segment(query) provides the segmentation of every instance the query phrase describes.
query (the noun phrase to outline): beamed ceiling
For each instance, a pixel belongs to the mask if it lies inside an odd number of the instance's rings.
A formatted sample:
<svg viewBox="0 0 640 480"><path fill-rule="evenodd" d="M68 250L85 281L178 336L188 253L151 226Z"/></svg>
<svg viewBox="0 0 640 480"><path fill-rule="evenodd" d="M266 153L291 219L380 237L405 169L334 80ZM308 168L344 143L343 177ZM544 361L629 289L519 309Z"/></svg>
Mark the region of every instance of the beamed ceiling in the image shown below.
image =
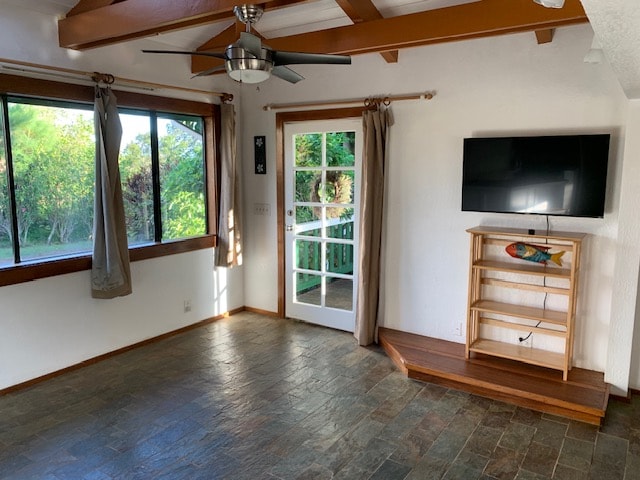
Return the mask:
<svg viewBox="0 0 640 480"><path fill-rule="evenodd" d="M579 0L567 0L563 9L544 8L529 0L263 0L265 14L254 30L274 49L305 52L355 55L367 53L380 53L388 63L397 62L401 49L437 43L521 32L531 32L533 42L544 43L552 41L554 28L587 22L587 17ZM236 21L232 11L239 0L79 0L58 23L60 47L83 50L156 35L162 42L162 36L178 31L184 40L193 32L193 39L200 38L195 44L180 45L178 49L220 51L237 39L244 26ZM214 67L220 60L193 56L191 64L193 74ZM211 28L212 35L202 42L203 28Z"/></svg>

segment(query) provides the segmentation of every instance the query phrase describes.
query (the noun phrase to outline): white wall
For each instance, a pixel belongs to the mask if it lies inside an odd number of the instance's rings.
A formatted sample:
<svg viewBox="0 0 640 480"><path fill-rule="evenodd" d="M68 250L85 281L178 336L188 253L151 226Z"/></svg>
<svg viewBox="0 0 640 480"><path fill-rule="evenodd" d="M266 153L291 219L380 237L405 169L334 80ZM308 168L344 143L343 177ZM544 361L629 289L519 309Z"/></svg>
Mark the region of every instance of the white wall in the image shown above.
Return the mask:
<svg viewBox="0 0 640 480"><path fill-rule="evenodd" d="M209 249L132 263L133 294L113 300L92 299L90 293L90 275L88 271L59 276L0 288L1 317L0 324L0 389L8 387L81 362L85 360L188 325L212 317L243 305L242 290L233 286L242 284L240 269L214 269L212 249ZM192 312L184 313L183 300L191 300Z"/></svg>
<svg viewBox="0 0 640 480"><path fill-rule="evenodd" d="M244 305L242 268L214 269L212 249L132 263L133 295L113 300L95 300L90 297L89 272L81 272L0 288L0 390L88 359L226 312ZM149 40L78 52L58 48L56 18L5 5L0 8L0 57L34 63L87 71L100 71L122 77L194 88L233 92L235 85L224 76L191 80L187 58L168 61L160 56L140 54L142 47L167 48ZM173 91L144 92L137 92L180 97L200 101L213 101L218 97L180 93ZM183 302L191 299L192 311L183 313ZM14 73L8 69L1 73Z"/></svg>
<svg viewBox="0 0 640 480"><path fill-rule="evenodd" d="M634 388L640 388L640 368L639 364L640 346L640 322L636 321L634 333L634 319L638 318L640 307L638 303L640 263L640 252L637 247L640 239L640 222L638 216L640 209L640 196L638 192L638 179L640 179L640 100L634 100L629 103L625 152L625 161L621 189L623 201L620 206L620 225L617 244L618 253L615 264L613 290L617 293L614 297L611 327L609 338L609 352L607 366L610 381L615 384L630 374L629 384ZM632 369L629 373L629 362Z"/></svg>
<svg viewBox="0 0 640 480"><path fill-rule="evenodd" d="M258 86L232 84L224 75L191 80L187 59L143 55L140 48L164 48L152 39L78 52L51 47L57 44L56 19L5 5L0 10L0 57L90 71L100 71L134 79L234 93L240 115L245 186L245 267L232 270L226 284L216 278L208 250L133 264L134 296L103 303L89 299L85 272L0 289L1 319L0 388L16 383L225 311L243 305L275 312L277 305L276 187L274 165L275 113L261 110L266 103L362 98L366 96L437 91L432 102L398 102L393 105L396 123L392 130L389 198L388 287L385 310L387 327L461 342L464 338L453 333L465 317L469 241L464 229L480 224L544 228L544 218L460 213L462 138L475 135L560 133L610 131L613 135L607 211L604 219L551 219L552 229L583 231L592 233L585 254L575 352L576 365L605 372L618 391L626 391L630 373L628 358L633 329L639 260L634 252L630 263L623 257L640 243L640 235L634 226L621 233L620 204L638 205L640 178L626 177L623 188L622 173L637 167L637 146L628 139L640 136L637 109L630 108L609 65L586 65L581 60L591 44L592 32L588 25L558 29L552 44L537 45L532 33L401 50L399 64L386 64L379 55L357 55L352 66L301 66L294 68L308 78L295 86L273 79ZM268 175L253 175L252 136L267 135ZM211 96L160 91L152 93L215 102ZM268 203L272 206L271 216L253 216L253 203ZM193 292L191 316L181 313L184 296ZM640 372L634 367L630 386L640 388ZM622 292L614 288L614 273L624 278ZM638 364L640 337L634 344L632 363ZM623 211L624 221L636 226L631 209ZM217 302L218 289L227 302Z"/></svg>
<svg viewBox="0 0 640 480"><path fill-rule="evenodd" d="M285 85L275 78L257 87L244 86L242 96L245 151L250 152L253 135L272 137L275 130L275 111L261 111L264 104L359 98L373 95L404 94L436 90L434 100L395 102L392 107L396 123L392 128L389 164L388 275L384 326L463 343L465 339L454 332L465 320L469 241L465 229L479 224L545 229L545 217L532 216L461 213L462 139L469 136L590 132L612 132L612 143L605 219L551 218L551 230L578 231L591 233L585 250L574 362L579 367L608 372L607 351L614 296L613 275L618 246L620 191L623 164L636 160L624 157L625 133L629 104L608 64L592 65L582 61L591 44L592 32L588 25L558 29L552 44L538 45L530 33L401 50L399 64L386 64L379 55L355 56L351 67L302 66L294 68L308 78L296 85ZM245 296L246 305L275 311L277 290L276 217L252 217L249 211L247 228ZM254 175L248 168L245 174L247 208L256 203L276 204L273 140L268 146L268 176ZM626 391L625 380L614 375L615 384ZM621 328L630 334L628 316ZM638 191L637 178L628 182ZM246 165L250 165L250 155L245 156Z"/></svg>

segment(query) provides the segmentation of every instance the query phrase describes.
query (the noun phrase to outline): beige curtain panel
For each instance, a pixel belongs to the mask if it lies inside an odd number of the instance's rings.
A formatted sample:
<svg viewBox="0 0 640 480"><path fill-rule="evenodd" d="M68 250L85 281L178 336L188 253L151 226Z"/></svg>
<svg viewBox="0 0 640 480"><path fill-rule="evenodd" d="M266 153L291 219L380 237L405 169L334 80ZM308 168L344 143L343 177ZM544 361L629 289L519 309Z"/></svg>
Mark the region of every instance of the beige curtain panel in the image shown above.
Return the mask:
<svg viewBox="0 0 640 480"><path fill-rule="evenodd" d="M381 290L384 284L383 271L384 260L383 256L384 230L385 189L386 182L385 177L387 160L387 147L390 127L393 122L390 109L381 106L376 110L366 110L363 114L363 151L361 191L360 248L358 262L359 275L356 320L354 335L360 345L365 346L377 341L377 327L380 322L382 313L381 302Z"/></svg>
<svg viewBox="0 0 640 480"><path fill-rule="evenodd" d="M94 216L93 239L93 250L91 280L92 298L108 299L132 293L128 246L118 160L122 130L117 108L117 100L110 88L102 88L96 85L94 116L96 140Z"/></svg>
<svg viewBox="0 0 640 480"><path fill-rule="evenodd" d="M231 267L242 264L241 224L240 181L240 166L237 160L235 112L234 105L224 103L221 107L221 130L220 147L221 159L220 166L221 170L220 181L219 217L217 243L215 255L215 265L221 267Z"/></svg>

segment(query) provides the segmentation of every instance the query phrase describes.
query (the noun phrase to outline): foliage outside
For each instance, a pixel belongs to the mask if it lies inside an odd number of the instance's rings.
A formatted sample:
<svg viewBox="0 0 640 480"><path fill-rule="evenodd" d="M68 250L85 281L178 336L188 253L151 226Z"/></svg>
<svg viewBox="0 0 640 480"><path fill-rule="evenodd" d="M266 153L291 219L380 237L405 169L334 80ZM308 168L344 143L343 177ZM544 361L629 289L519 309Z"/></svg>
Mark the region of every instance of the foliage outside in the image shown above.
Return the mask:
<svg viewBox="0 0 640 480"><path fill-rule="evenodd" d="M355 132L332 132L327 134L315 133L295 135L295 202L310 202L328 204L352 204L355 172ZM306 208L299 208L296 213L296 222L299 224L312 221L320 217L319 206L312 209ZM326 218L336 218L349 219L353 214L353 208L333 207L327 207ZM325 182L322 178L322 167L329 167L325 172Z"/></svg>
<svg viewBox="0 0 640 480"><path fill-rule="evenodd" d="M328 238L341 239L353 239L354 190L355 170L355 132L303 133L294 137L295 153L294 171L296 223L301 234L307 237L321 237L321 229L317 228L317 221L324 217L327 221L341 219L338 224L325 223L324 235ZM353 271L353 260L343 253L353 246L330 242L326 242L326 264L322 265L321 242L298 239L295 246L296 267L307 271L296 274L296 290L297 294L316 288L320 285L321 277L310 272L323 271L338 273L348 273ZM305 229L304 223L310 223Z"/></svg>
<svg viewBox="0 0 640 480"><path fill-rule="evenodd" d="M16 213L21 260L90 251L92 246L95 140L92 112L79 109L15 103L9 103L8 107L16 202ZM202 134L193 128L202 123L199 118L189 117L187 121L159 119L159 153L161 160L160 180L164 229L163 240L206 234ZM131 139L121 148L120 165L129 244L154 241L153 197L151 171L151 149L149 129ZM12 261L12 219L10 211L6 155L4 144L0 142L0 264ZM123 130L128 124L123 120Z"/></svg>

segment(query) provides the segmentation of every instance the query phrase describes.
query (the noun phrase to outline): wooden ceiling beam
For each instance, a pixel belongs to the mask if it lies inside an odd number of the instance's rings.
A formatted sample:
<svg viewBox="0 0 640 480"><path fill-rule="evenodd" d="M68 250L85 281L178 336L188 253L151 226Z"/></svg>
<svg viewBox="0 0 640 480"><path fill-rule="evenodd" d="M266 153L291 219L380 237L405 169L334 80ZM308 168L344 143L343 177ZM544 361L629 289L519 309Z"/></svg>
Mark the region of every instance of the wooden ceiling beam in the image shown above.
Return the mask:
<svg viewBox="0 0 640 480"><path fill-rule="evenodd" d="M336 0L336 2L341 8L350 18L355 23L363 22L382 19L383 17L371 0ZM385 51L380 53L387 63L397 63L398 59L398 50L394 50L392 51Z"/></svg>
<svg viewBox="0 0 640 480"><path fill-rule="evenodd" d="M551 43L555 32L555 28L550 28L552 29L536 30L535 32L537 43L540 44Z"/></svg>
<svg viewBox="0 0 640 480"><path fill-rule="evenodd" d="M196 49L198 51L214 51L227 48L226 47L230 44L238 40L240 32L244 30L237 25L243 26L240 22L236 22L228 27L217 35L213 37Z"/></svg>
<svg viewBox="0 0 640 480"><path fill-rule="evenodd" d="M543 8L531 1L497 0L484 0L478 2L395 17L359 23L353 25L289 36L269 39L269 46L277 50L293 50L302 52L352 55L379 52L446 42L524 32L529 32L589 22L579 0L566 0L564 8L560 9ZM212 67L206 57L197 57L192 60L192 71L196 73Z"/></svg>
<svg viewBox="0 0 640 480"><path fill-rule="evenodd" d="M77 7L76 13L58 21L59 43L60 47L80 50L102 46L154 35L160 33L233 18L233 7L238 4L238 0L132 0L120 1L82 0L72 11ZM268 8L276 8L303 2L309 0L260 0Z"/></svg>
<svg viewBox="0 0 640 480"><path fill-rule="evenodd" d="M588 22L588 19L579 0L567 0L563 9L543 8L531 1L497 0L485 0L477 2L412 14L286 37L270 39L270 46L278 50L285 46L295 45L302 51L334 53L339 54L360 54L426 45L430 44L546 29Z"/></svg>

